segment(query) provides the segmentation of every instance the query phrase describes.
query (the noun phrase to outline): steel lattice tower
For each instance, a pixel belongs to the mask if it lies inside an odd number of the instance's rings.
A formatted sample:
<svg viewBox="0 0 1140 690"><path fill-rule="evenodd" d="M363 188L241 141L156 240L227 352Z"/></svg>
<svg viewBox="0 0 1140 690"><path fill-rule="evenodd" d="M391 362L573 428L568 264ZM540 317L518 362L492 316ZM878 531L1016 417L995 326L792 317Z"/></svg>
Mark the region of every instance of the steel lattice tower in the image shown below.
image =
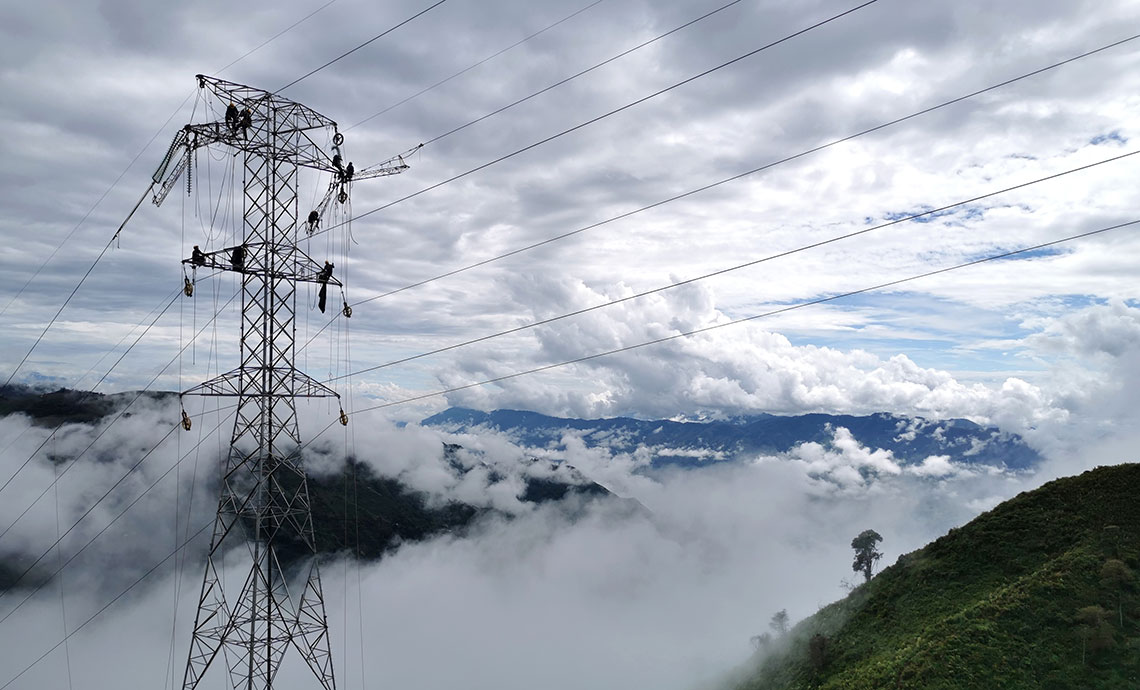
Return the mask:
<svg viewBox="0 0 1140 690"><path fill-rule="evenodd" d="M338 397L334 391L295 368L295 321L297 282L341 284L298 248L297 185L300 166L334 174L322 210L338 189L343 203L348 183L339 156L340 135L335 122L302 105L265 91L200 75L197 84L223 108L234 104L223 121L186 125L177 135L153 179L160 188L153 200L159 205L186 170L188 183L194 151L205 146L224 147L243 158L243 240L238 246L196 253L182 263L195 267L233 271L241 274L241 359L238 368L185 391L182 395L235 396L239 400L228 455L224 462L221 490L184 679L184 690L194 690L221 651L234 689L271 689L282 658L291 646L299 652L324 690L336 689L305 471L302 467L295 398ZM238 596L227 600L218 569L231 537L245 539L253 563ZM407 168L400 159L358 174L355 179L395 174ZM307 556L301 574L285 575L280 554ZM324 140L332 129L335 157L313 141Z"/></svg>

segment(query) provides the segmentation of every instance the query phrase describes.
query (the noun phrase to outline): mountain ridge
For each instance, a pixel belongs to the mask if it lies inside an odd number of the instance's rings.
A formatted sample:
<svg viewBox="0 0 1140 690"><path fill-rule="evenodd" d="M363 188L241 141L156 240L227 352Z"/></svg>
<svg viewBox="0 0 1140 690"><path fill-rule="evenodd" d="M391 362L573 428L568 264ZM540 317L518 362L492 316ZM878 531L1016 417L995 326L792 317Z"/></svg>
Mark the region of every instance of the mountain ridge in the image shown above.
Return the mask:
<svg viewBox="0 0 1140 690"><path fill-rule="evenodd" d="M957 462L995 466L1016 470L1031 468L1040 461L1040 455L1016 435L963 419L934 420L883 413L862 416L815 413L785 417L764 413L711 421L644 420L628 417L589 419L564 418L517 410L478 411L466 408L451 408L421 421L421 425L453 431L466 431L481 427L506 432L528 447L546 447L559 442L566 430L579 434L588 447L604 445L617 452L632 452L640 446L663 448L654 460L654 466L679 465L685 467L698 467L710 458L715 461L753 454L784 454L799 444L811 442L829 444L837 428L846 428L864 446L888 450L904 464L916 464L931 456L948 455ZM674 454L678 451L690 451L695 454Z"/></svg>

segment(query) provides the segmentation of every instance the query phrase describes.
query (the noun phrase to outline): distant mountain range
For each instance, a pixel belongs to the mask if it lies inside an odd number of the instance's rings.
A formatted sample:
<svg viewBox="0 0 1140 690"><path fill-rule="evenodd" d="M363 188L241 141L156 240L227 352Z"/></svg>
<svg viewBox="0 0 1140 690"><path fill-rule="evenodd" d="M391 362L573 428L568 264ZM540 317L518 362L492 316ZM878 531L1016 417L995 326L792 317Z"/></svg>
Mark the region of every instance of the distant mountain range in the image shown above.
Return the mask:
<svg viewBox="0 0 1140 690"><path fill-rule="evenodd" d="M469 432L482 428L504 432L524 446L545 448L559 445L567 432L580 436L588 447L606 447L615 452L629 453L643 447L653 452L653 467L676 466L695 467L759 455L786 453L801 443L812 442L829 445L837 428L846 428L859 443L869 448L889 450L900 465L918 464L930 456L948 456L952 462L993 466L1016 470L1034 466L1041 457L1018 436L962 419L934 420L882 413L864 416L817 414L786 416L761 414L716 421L643 420L624 417L589 420L553 417L531 412L512 410L480 411L463 408L452 408L423 420L422 425L452 432Z"/></svg>

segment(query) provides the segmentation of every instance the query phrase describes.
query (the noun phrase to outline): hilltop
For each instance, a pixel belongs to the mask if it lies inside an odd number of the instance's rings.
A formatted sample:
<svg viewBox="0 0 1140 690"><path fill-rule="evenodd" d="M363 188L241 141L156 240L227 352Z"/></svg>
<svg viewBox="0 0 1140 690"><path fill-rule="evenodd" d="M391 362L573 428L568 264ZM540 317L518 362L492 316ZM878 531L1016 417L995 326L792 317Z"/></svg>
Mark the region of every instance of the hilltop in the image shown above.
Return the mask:
<svg viewBox="0 0 1140 690"><path fill-rule="evenodd" d="M735 690L867 689L898 688L999 690L1005 688L1098 689L1140 688L1140 506L1136 496L1140 481L1140 463L1100 468L1023 493L917 551L907 554L849 595L800 623L764 657L755 661Z"/></svg>

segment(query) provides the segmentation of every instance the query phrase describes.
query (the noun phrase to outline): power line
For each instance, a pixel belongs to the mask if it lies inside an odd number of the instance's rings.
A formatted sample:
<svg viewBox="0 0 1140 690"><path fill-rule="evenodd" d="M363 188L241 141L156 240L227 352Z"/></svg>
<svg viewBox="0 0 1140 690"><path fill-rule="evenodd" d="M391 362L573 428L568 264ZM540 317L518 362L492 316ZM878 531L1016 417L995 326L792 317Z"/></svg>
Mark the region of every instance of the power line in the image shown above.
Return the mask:
<svg viewBox="0 0 1140 690"><path fill-rule="evenodd" d="M4 690L41 662L73 636L101 615L118 601L132 590L203 533L211 526L209 522L193 534L152 568L147 571L129 586L69 633L59 642L44 653L1 686L0 690Z"/></svg>
<svg viewBox="0 0 1140 690"><path fill-rule="evenodd" d="M1026 253L1093 236L1113 230L1140 224L1138 219L1027 247L981 258L967 262L831 296L787 306L759 314L602 352L431 393L373 406L354 411L353 415L369 411L390 407L519 377L687 337L820 304L834 301L977 265ZM59 642L0 688L3 690L65 642L69 638L104 612L119 599L144 580L209 527L208 521L193 535L131 585ZM305 444L302 449L312 443L336 423L334 421ZM136 498L132 505L155 486L156 482ZM178 463L189 456L189 452Z"/></svg>
<svg viewBox="0 0 1140 690"><path fill-rule="evenodd" d="M15 302L78 230L145 152L163 131L194 94L193 89L174 110L106 189L43 263L34 271L32 275L0 311L2 315ZM331 0L288 27L231 62L217 71L219 74L246 58L309 19L338 0Z"/></svg>
<svg viewBox="0 0 1140 690"><path fill-rule="evenodd" d="M111 238L104 247L51 319L41 332L32 345L9 375L2 387L6 387L25 362L72 299L85 282L101 259L116 240L123 229L145 199L153 184L141 195L138 201Z"/></svg>
<svg viewBox="0 0 1140 690"><path fill-rule="evenodd" d="M117 488L160 446L179 428L181 424L174 424L155 445L138 459L125 474L108 489L61 535L57 539L45 552L22 571L0 594L0 599L14 589L19 582L55 548L69 534L89 515ZM0 622L6 619L7 614L4 618L0 618Z"/></svg>
<svg viewBox="0 0 1140 690"><path fill-rule="evenodd" d="M193 90L176 108L155 133L135 155L124 169L113 181L81 218L80 220L39 266L0 312L2 315L18 299L63 247L74 235L95 210L122 179L165 128L190 99L193 95Z"/></svg>
<svg viewBox="0 0 1140 690"><path fill-rule="evenodd" d="M1140 154L1138 150L1053 174L922 212L895 219L890 221L753 260L602 303L461 342L323 380L323 384L397 365L527 330L572 317L700 281L859 236L977 202L989 198L1069 175Z"/></svg>
<svg viewBox="0 0 1140 690"><path fill-rule="evenodd" d="M1044 67L972 92L817 146L667 198L555 236L415 282L351 303L353 307L400 293L560 241L568 238L701 193L729 183L859 138L1026 79L1140 38L1140 33L1077 55ZM306 346L337 320L335 316L323 325L307 342ZM368 214L363 214L347 221L356 220ZM386 207L367 212L373 213Z"/></svg>
<svg viewBox="0 0 1140 690"><path fill-rule="evenodd" d="M457 127L436 136L424 142L425 146L431 144L534 98L615 61L651 44L682 30L737 4L743 0L733 0L725 4L683 24L636 45L611 57L548 86L540 90Z"/></svg>
<svg viewBox="0 0 1140 690"><path fill-rule="evenodd" d="M268 39L220 69L214 73L219 75L231 67L244 59L253 53L259 50L283 35L289 32L315 15L339 0L329 0L325 4L319 7Z"/></svg>
<svg viewBox="0 0 1140 690"><path fill-rule="evenodd" d="M324 383L365 373L429 356L487 340L536 327L645 296L726 273L805 251L896 225L944 212L948 210L1047 181L1055 179L1134 156L1140 152L1134 151L1046 176L960 201L884 223L873 227L863 229L810 244L693 278L663 286L598 305L578 310L497 333L451 345L443 348L360 370L345 375L327 379ZM45 556L41 556L29 569L37 564ZM94 504L84 515L88 514L95 508ZM45 554L55 547L54 543ZM153 452L153 447L148 453ZM5 535L0 534L0 539Z"/></svg>
<svg viewBox="0 0 1140 690"><path fill-rule="evenodd" d="M39 344L44 336L60 315L70 301L82 286L91 273L137 210L153 187L153 182L146 190L114 234L111 239L99 254L53 317L37 338L31 347L11 373L3 386L7 386L34 350ZM438 0L435 4L422 11L354 48L346 53L282 87L278 91L283 90L295 84L365 46L441 4L448 0ZM132 160L124 171L100 198L99 202L105 197L153 141L190 97L183 102L167 120L162 127L147 143L144 147ZM272 38L228 65L223 70L234 64L255 51L304 21L332 3L330 2L323 7L311 13L284 31L280 32ZM21 293L47 263L46 260L21 290ZM82 219L80 222L64 240L60 247L67 242L82 223ZM84 217L84 221L99 203L98 201ZM53 257L59 248L58 246L51 256Z"/></svg>
<svg viewBox="0 0 1140 690"><path fill-rule="evenodd" d="M80 384L100 366L106 358L121 346L134 334L137 329L142 328L167 301L164 297L142 320L121 337L117 343L110 348L75 381L74 386L75 390L79 390ZM0 451L0 457L29 431L35 427L28 425L18 434L9 441ZM110 373L111 373L109 369L91 389L80 398L79 402L85 400L101 383ZM52 432L59 431L60 424ZM0 485L0 493L4 487Z"/></svg>
<svg viewBox="0 0 1140 690"><path fill-rule="evenodd" d="M200 439L198 443L158 477L62 564L44 578L42 582L30 592L15 606L0 618L1 625L21 607L30 600L57 575L58 575L99 538L105 533L135 505L183 462L198 450L229 418L228 414L226 418L220 419L207 436ZM110 491L97 501L42 555L26 569L1 593L0 597L12 590L44 557L59 545L67 534L72 530L109 495ZM175 424L146 454L147 456L159 447L171 434L177 431L179 424Z"/></svg>
<svg viewBox="0 0 1140 690"><path fill-rule="evenodd" d="M772 42L643 97L550 136L435 184L363 213L340 223L318 231L312 235L324 233L391 207L490 167L525 152L550 142L633 107L762 52L857 11L877 2L879 0L868 0L861 4L785 36Z"/></svg>
<svg viewBox="0 0 1140 690"><path fill-rule="evenodd" d="M191 341L182 347L176 354L148 383L142 390L136 391L135 397L118 411L115 416L98 434L53 480L0 535L0 539L29 511L54 487L67 471L81 459L118 420L122 418L138 399L142 397L173 364L183 355L185 351L210 326L221 312L225 310L236 297L235 293L194 336ZM29 457L21 466L5 483L5 487L22 471L23 471L39 451L62 425L61 423ZM154 450L153 446L147 454Z"/></svg>
<svg viewBox="0 0 1140 690"><path fill-rule="evenodd" d="M791 305L766 312L606 351L450 388L356 410L353 414L391 407L529 375L662 343L793 311L807 307L834 301L961 269L1042 249L1140 223L1138 219L1039 244L978 259L964 263L830 296ZM308 443L315 441L321 434L317 434Z"/></svg>
<svg viewBox="0 0 1140 690"><path fill-rule="evenodd" d="M112 365L93 387L82 396L78 402L84 402L114 370L134 347L169 309L178 297L177 292L174 296L154 319ZM65 420L60 422L14 473L0 486L0 494L30 462L36 455L55 435L67 422ZM6 529L0 534L1 539L7 531Z"/></svg>
<svg viewBox="0 0 1140 690"><path fill-rule="evenodd" d="M437 7L448 0L438 0L435 3L368 40L358 45L350 50L318 67L287 84L277 89L275 93L281 92L359 50L391 32L401 27Z"/></svg>
<svg viewBox="0 0 1140 690"><path fill-rule="evenodd" d="M442 80L436 82L430 86L424 88L412 95L377 112L354 124L344 131L349 131L414 99L464 74L550 30L592 8L606 0L595 0L589 4L512 44ZM425 143L430 143L439 139L437 138ZM735 3L742 0L734 0Z"/></svg>

